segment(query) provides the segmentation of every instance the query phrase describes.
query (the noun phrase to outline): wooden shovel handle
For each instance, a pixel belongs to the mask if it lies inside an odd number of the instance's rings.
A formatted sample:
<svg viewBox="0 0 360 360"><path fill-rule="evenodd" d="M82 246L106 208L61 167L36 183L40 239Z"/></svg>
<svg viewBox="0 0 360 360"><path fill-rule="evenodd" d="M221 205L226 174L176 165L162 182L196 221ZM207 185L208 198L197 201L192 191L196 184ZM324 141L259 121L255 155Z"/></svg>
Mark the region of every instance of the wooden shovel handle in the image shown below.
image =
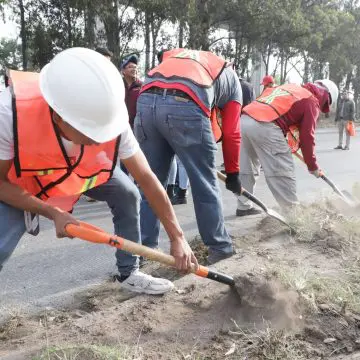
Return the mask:
<svg viewBox="0 0 360 360"><path fill-rule="evenodd" d="M175 258L172 256L150 248L125 239L121 237L104 232L102 229L84 222L79 222L79 225L69 224L66 227L66 231L70 236L82 239L90 242L106 244L131 253L140 256L142 256L150 260L162 263L171 267L175 267ZM191 272L202 277L208 277L209 271L206 267L200 266L198 270L193 263L192 265Z"/></svg>

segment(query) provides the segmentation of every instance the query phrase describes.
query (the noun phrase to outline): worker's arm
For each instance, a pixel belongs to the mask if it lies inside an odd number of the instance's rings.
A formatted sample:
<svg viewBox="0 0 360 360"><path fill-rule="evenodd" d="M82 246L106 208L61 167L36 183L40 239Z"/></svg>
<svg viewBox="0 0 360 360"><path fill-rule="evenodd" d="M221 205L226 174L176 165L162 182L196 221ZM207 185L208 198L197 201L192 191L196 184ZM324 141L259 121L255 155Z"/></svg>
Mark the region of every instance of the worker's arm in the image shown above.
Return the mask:
<svg viewBox="0 0 360 360"><path fill-rule="evenodd" d="M315 151L315 135L316 123L319 116L319 108L314 100L310 99L303 103L304 107L304 111L302 120L299 129L299 133L300 145L304 160L308 168L309 172L313 172L319 169L316 158Z"/></svg>
<svg viewBox="0 0 360 360"><path fill-rule="evenodd" d="M52 207L45 202L37 198L26 191L8 181L7 175L12 165L13 160L0 160L0 202L3 202L15 208L22 210L27 211L41 215L49 219L54 221L56 229L56 233L58 237L64 237L68 236L65 230L65 226L70 223L79 224L69 213L65 212L60 209Z"/></svg>
<svg viewBox="0 0 360 360"><path fill-rule="evenodd" d="M235 101L231 101L226 103L223 109L221 109L222 122L222 131L223 135L222 142L223 155L224 159L225 170L227 174L232 173L238 173L240 169L240 143L241 139L240 128L240 124L241 104Z"/></svg>
<svg viewBox="0 0 360 360"><path fill-rule="evenodd" d="M241 138L240 129L240 124L241 104L235 101L227 102L221 111L222 119L222 127L223 137L222 142L223 154L225 169L227 175L226 180L226 188L231 191L237 194L241 191L241 184L239 175L240 167L240 142Z"/></svg>
<svg viewBox="0 0 360 360"><path fill-rule="evenodd" d="M165 190L151 169L142 151L139 149L134 155L129 158L121 160L142 190L154 212L162 223L171 241L171 254L175 257L176 263L176 267L180 270L189 270L192 262L196 265L198 265L197 261L193 253L184 236L184 234L176 218L175 213Z"/></svg>

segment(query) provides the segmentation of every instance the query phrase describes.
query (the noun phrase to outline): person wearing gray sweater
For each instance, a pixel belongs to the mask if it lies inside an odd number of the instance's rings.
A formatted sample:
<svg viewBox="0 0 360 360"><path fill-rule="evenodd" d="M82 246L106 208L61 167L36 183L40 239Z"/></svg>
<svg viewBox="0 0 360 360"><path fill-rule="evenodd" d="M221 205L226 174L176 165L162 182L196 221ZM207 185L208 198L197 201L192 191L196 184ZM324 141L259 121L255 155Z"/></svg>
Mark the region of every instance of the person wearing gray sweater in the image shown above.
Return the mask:
<svg viewBox="0 0 360 360"><path fill-rule="evenodd" d="M339 138L338 146L334 149L350 150L350 135L346 129L347 123L350 121L354 121L355 117L355 103L350 97L348 92L343 95L343 99L340 104L340 109L338 122ZM345 147L342 146L343 140L343 135L345 129L346 135L346 143Z"/></svg>

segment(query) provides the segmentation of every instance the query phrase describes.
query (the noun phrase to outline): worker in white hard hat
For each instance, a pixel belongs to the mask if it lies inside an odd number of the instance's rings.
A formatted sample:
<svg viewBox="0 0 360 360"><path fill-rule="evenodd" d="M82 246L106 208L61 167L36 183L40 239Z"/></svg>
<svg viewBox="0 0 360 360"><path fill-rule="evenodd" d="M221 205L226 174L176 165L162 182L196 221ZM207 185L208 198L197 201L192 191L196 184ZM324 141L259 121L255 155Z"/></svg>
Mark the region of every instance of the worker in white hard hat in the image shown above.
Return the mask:
<svg viewBox="0 0 360 360"><path fill-rule="evenodd" d="M317 177L321 176L315 153L315 130L320 111L326 113L330 111L330 106L336 106L338 95L338 88L331 80L325 79L302 85L288 84L266 89L257 100L243 108L241 119L242 144L241 149L241 169L240 173L242 186L253 194L257 177L260 173L260 165L262 166L267 183L277 202L283 207L290 207L298 203L296 191L296 182L294 165L292 153L300 149L309 172ZM259 213L258 209L253 208L251 203L243 197L238 197L237 216L253 215Z"/></svg>
<svg viewBox="0 0 360 360"><path fill-rule="evenodd" d="M38 231L35 214L41 215L53 221L59 238L68 236L65 226L69 224L77 224L77 220L69 213L78 199L83 193L99 201L105 201L112 210L115 234L135 242L140 242L140 195L136 185L118 168L118 158L124 164L144 193L166 229L171 242L171 253L175 256L177 269L187 271L193 262L197 266L197 261L185 239L165 190L151 170L130 128L124 97L124 85L120 74L114 65L102 55L92 50L83 48L73 48L60 52L39 74L17 71L9 71L7 81L8 88L0 94L0 270L26 231L35 235ZM138 270L138 257L119 250L116 255L119 274L117 278L124 288L137 292L153 294L162 294L172 289L173 285L169 280L150 277Z"/></svg>

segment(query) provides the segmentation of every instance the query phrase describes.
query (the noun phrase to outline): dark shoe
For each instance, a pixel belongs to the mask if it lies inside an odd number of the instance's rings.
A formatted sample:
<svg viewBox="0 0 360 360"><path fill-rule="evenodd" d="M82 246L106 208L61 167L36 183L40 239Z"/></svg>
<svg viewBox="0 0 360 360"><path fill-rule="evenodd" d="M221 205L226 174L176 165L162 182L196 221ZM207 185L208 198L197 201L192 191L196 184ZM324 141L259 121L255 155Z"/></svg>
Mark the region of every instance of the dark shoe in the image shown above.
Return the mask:
<svg viewBox="0 0 360 360"><path fill-rule="evenodd" d="M236 216L240 217L252 215L257 215L262 213L262 211L258 209L252 208L245 210L237 209L236 212Z"/></svg>
<svg viewBox="0 0 360 360"><path fill-rule="evenodd" d="M343 149L343 147L339 145L338 146L333 149Z"/></svg>
<svg viewBox="0 0 360 360"><path fill-rule="evenodd" d="M342 149L345 150L349 150L351 149L347 146L346 146Z"/></svg>
<svg viewBox="0 0 360 360"><path fill-rule="evenodd" d="M210 248L209 249L209 254L207 258L207 261L208 265L211 265L228 258L234 255L234 252L229 253L225 253L217 251L215 251Z"/></svg>
<svg viewBox="0 0 360 360"><path fill-rule="evenodd" d="M175 196L175 187L177 186L173 185L168 185L167 188L167 194L170 200L172 201L172 200Z"/></svg>
<svg viewBox="0 0 360 360"><path fill-rule="evenodd" d="M187 189L183 189L179 188L176 194L172 200L171 198L171 201L172 205L176 205L187 204Z"/></svg>

